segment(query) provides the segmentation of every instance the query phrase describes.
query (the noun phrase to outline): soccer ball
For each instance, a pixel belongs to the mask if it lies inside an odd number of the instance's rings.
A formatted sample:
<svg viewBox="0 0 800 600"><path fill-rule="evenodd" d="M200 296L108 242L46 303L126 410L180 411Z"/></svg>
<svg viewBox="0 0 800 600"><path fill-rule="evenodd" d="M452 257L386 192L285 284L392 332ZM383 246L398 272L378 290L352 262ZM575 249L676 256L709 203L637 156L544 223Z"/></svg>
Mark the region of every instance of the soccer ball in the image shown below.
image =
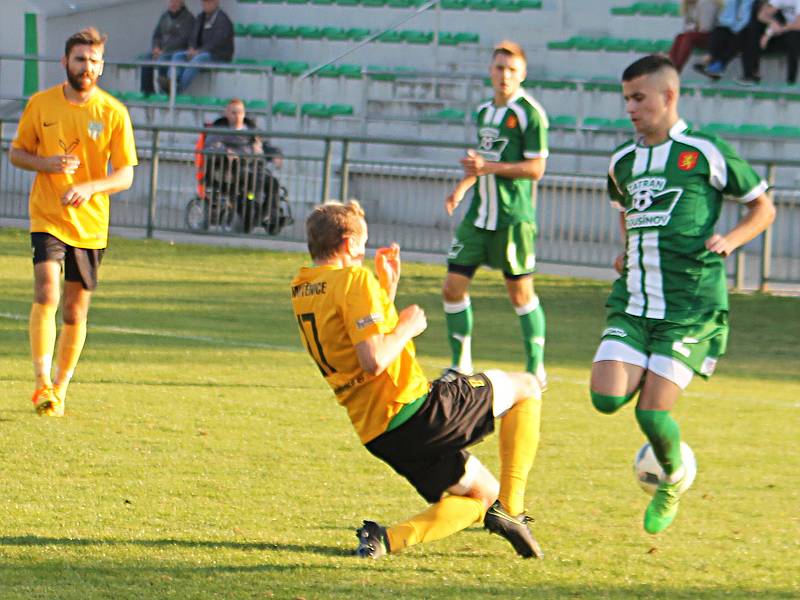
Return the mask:
<svg viewBox="0 0 800 600"><path fill-rule="evenodd" d="M641 447L636 454L633 466L635 478L642 489L650 495L654 494L660 482L667 476L656 458L649 441ZM686 470L686 477L679 491L686 492L692 484L696 476L697 468L696 460L693 451L686 442L681 442L681 453L683 464Z"/></svg>

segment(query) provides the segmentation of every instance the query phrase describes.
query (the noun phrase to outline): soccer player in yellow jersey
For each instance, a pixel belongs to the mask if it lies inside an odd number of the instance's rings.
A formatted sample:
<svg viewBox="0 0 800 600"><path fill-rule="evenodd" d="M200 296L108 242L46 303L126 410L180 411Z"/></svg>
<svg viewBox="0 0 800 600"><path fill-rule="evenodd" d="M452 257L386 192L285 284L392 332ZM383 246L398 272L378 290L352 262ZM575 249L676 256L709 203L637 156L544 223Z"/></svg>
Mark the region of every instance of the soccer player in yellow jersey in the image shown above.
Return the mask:
<svg viewBox="0 0 800 600"><path fill-rule="evenodd" d="M37 172L29 198L30 226L34 268L34 294L29 329L36 384L32 399L38 415L63 416L67 389L84 344L91 293L96 288L98 269L107 244L109 213L109 195L131 187L137 159L130 117L124 106L95 85L102 72L105 37L93 28L86 28L67 39L63 63L68 81L33 95L24 110L10 154L10 160L16 167ZM63 325L58 339L55 378L51 379L52 358L56 344L56 313L60 298L60 275L63 267L65 280L62 311ZM110 159L112 172L107 171Z"/></svg>
<svg viewBox="0 0 800 600"><path fill-rule="evenodd" d="M367 520L357 532L359 557L378 558L389 552L398 552L417 543L440 539L482 520L485 528L506 538L522 557L543 557L542 551L529 530L523 506L526 483L538 447L541 393L536 377L528 373L507 373L497 370L428 383L416 360L413 339L427 328L426 316L420 306L412 305L397 313L394 302L400 276L399 246L380 249L376 255L376 276L363 265L368 231L363 211L356 201L346 204L330 203L317 207L306 221L306 233L313 266L302 268L291 284L292 302L302 341L368 450L406 478L432 506L406 521L386 528ZM500 482L466 449L494 431L495 418L500 417Z"/></svg>

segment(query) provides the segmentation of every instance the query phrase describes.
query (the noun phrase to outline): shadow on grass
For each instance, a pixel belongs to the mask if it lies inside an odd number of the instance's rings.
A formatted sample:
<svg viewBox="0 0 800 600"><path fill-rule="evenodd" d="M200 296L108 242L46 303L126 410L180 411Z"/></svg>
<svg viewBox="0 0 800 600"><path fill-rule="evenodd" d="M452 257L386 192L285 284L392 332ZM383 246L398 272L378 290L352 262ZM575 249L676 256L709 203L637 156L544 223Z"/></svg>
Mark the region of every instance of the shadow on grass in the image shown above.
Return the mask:
<svg viewBox="0 0 800 600"><path fill-rule="evenodd" d="M101 546L124 546L129 545L147 547L219 548L246 551L268 551L306 553L335 557L345 557L354 555L353 549L311 544L291 544L272 542L257 542L222 540L189 540L172 538L158 539L130 539L98 538L69 538L32 536L12 536L0 537L0 546L63 546L78 547Z"/></svg>

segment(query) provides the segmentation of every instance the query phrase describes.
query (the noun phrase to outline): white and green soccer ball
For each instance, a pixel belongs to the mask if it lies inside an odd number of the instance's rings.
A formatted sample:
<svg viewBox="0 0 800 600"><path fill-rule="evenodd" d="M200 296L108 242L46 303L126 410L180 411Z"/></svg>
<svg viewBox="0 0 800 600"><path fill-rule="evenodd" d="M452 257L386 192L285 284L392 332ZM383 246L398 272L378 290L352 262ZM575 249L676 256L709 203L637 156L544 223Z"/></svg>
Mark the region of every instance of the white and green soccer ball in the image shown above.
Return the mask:
<svg viewBox="0 0 800 600"><path fill-rule="evenodd" d="M642 489L650 495L654 494L659 484L666 478L666 474L656 458L651 446L648 441L636 453L633 465L634 476ZM686 469L686 476L680 488L681 493L688 490L696 477L697 465L694 453L686 442L681 442L681 453L683 464Z"/></svg>

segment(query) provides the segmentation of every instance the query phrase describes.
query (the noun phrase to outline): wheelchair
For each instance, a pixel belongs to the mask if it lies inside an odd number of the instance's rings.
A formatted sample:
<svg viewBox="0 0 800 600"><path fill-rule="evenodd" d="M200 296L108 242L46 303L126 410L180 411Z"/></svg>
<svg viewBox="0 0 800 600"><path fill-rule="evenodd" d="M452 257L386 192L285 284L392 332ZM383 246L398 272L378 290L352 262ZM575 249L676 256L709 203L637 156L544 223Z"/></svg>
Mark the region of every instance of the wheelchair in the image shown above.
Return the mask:
<svg viewBox="0 0 800 600"><path fill-rule="evenodd" d="M208 231L215 229L224 232L250 233L261 224L268 235L276 235L286 226L294 223L291 212L287 190L273 174L271 155L233 155L223 152L205 151L205 134L201 134L195 146L196 194L186 206L185 219L187 228L192 231Z"/></svg>

